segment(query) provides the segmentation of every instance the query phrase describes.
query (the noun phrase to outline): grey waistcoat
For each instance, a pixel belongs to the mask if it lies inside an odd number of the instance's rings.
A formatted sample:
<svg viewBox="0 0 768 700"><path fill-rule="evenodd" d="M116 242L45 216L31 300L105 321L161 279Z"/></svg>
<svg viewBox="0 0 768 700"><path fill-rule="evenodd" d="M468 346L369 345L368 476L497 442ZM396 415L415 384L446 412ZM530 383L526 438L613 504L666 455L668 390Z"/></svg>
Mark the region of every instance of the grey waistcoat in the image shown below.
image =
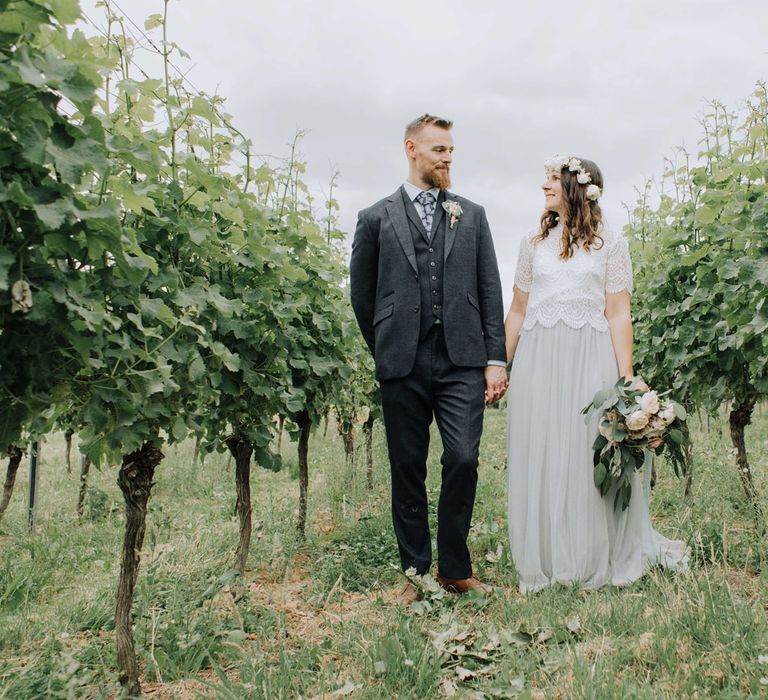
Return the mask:
<svg viewBox="0 0 768 700"><path fill-rule="evenodd" d="M417 226L409 220L410 227L413 240L419 277L421 303L420 328L419 339L423 340L436 321L442 324L443 314L443 291L444 247L445 239L444 226L438 226L436 231L433 231L431 241L427 241L426 232L422 226Z"/></svg>

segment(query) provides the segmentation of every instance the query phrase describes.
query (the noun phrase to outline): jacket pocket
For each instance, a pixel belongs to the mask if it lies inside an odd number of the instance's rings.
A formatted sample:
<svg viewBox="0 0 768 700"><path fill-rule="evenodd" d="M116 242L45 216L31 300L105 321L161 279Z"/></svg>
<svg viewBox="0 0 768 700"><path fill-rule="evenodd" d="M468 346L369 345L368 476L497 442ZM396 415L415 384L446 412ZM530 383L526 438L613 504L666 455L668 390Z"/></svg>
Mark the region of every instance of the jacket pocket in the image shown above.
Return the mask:
<svg viewBox="0 0 768 700"><path fill-rule="evenodd" d="M473 297L471 293L467 292L467 298L471 306L472 305L480 314L480 309L478 301Z"/></svg>
<svg viewBox="0 0 768 700"><path fill-rule="evenodd" d="M374 326L384 319L392 315L394 307L394 304L389 304L389 305L381 309L374 315L373 322Z"/></svg>

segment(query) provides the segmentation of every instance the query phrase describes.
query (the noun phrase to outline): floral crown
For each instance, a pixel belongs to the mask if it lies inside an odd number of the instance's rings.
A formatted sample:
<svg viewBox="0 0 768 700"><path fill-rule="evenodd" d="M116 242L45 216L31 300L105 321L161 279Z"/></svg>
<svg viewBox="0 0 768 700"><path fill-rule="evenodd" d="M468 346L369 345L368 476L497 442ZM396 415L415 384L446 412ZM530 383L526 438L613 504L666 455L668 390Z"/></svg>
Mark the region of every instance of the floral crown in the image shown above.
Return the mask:
<svg viewBox="0 0 768 700"><path fill-rule="evenodd" d="M554 172L559 174L566 166L570 172L575 173L578 183L583 185L587 185L586 192L586 197L593 201L597 201L602 193L601 188L594 184L592 182L590 173L586 170L580 160L574 157L568 156L555 156L544 162L545 173L549 174Z"/></svg>

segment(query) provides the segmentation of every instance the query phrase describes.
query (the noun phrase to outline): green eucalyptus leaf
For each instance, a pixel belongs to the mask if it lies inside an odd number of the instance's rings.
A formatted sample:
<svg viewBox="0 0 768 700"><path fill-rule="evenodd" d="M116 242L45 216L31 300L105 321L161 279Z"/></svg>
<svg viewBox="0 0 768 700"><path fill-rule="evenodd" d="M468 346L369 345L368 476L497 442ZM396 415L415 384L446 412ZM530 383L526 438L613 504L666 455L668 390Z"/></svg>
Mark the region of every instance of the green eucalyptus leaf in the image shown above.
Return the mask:
<svg viewBox="0 0 768 700"><path fill-rule="evenodd" d="M604 482L608 475L608 471L602 461L595 466L593 474L595 486L599 488Z"/></svg>

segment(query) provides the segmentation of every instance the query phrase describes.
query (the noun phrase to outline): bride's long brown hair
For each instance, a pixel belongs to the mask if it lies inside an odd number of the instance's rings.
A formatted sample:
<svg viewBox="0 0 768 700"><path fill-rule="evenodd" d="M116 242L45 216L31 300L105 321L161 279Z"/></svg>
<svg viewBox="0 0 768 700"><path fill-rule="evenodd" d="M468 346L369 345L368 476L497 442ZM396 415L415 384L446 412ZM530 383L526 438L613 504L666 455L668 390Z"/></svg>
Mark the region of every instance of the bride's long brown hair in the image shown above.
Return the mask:
<svg viewBox="0 0 768 700"><path fill-rule="evenodd" d="M562 200L565 208L562 217L558 212L546 209L541 218L539 232L533 243L546 239L551 231L562 219L561 258L566 260L572 257L576 248L581 245L585 250L602 248L604 241L600 233L602 221L602 212L597 201L588 199L586 195L587 185L583 185L578 182L576 173L572 173L566 165L561 171ZM591 176L591 182L603 190L603 176L598 166L592 161L586 159L578 158L584 169Z"/></svg>

